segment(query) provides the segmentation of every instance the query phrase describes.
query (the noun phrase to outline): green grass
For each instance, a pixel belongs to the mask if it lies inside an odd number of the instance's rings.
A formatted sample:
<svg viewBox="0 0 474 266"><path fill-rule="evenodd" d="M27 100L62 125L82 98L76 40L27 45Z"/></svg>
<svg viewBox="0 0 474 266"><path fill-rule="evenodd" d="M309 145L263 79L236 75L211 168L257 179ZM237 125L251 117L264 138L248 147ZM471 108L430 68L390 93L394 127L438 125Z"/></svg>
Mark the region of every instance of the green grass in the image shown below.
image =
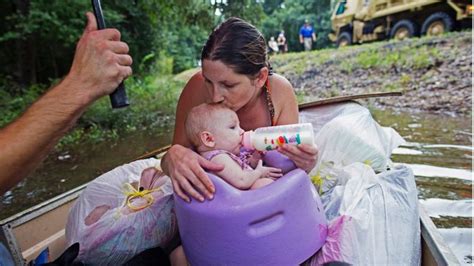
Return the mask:
<svg viewBox="0 0 474 266"><path fill-rule="evenodd" d="M307 95L302 91L297 91L296 93L296 97L298 104L304 103Z"/></svg>
<svg viewBox="0 0 474 266"><path fill-rule="evenodd" d="M338 49L336 48L331 48L308 52L291 53L280 55L276 55L271 58L271 62L276 70L284 75L300 75L304 74L306 70L329 63L336 61L340 70L346 73L351 73L356 69L363 69L378 68L384 70L392 68L410 68L415 69L426 68L434 65L436 61L445 59L436 46L430 46L423 44L437 39L430 37L424 37L422 38L414 38L406 41L408 44L399 45L400 43L396 41L385 41L359 45L350 46ZM460 33L450 33L450 35L458 34Z"/></svg>
<svg viewBox="0 0 474 266"><path fill-rule="evenodd" d="M348 64L352 66L352 70L356 68L368 69L372 68L389 69L393 67L404 68L419 69L428 67L434 64L436 60L441 59L441 54L438 48L425 46L417 47L406 46L395 49L386 49L377 45L377 46L368 48L365 50L358 53L352 58L348 58Z"/></svg>

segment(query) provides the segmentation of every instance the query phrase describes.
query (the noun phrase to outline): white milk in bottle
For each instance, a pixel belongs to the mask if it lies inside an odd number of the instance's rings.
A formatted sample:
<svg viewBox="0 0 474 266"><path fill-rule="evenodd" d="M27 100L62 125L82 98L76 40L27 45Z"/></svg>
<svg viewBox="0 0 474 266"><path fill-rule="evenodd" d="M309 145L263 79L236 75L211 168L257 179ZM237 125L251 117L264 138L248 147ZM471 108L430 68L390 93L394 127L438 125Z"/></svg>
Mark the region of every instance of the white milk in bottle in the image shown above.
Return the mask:
<svg viewBox="0 0 474 266"><path fill-rule="evenodd" d="M279 146L286 144L292 145L307 144L314 145L314 137L313 128L311 123L303 123L301 124L296 124L276 126L259 128L254 131L248 131L243 133L242 145L248 149L255 149L261 151L267 151L276 149Z"/></svg>

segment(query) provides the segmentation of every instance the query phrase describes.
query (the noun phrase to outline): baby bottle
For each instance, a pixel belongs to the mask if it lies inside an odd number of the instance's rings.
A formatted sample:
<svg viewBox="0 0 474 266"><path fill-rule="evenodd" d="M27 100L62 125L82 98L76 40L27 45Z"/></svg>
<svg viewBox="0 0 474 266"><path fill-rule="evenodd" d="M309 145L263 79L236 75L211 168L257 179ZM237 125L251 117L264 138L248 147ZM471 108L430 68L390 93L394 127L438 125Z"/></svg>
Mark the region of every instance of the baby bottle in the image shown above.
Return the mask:
<svg viewBox="0 0 474 266"><path fill-rule="evenodd" d="M303 144L313 144L314 142L313 128L311 123L304 123L300 124L296 124L277 126L259 128L254 131L248 131L243 133L242 144L246 149L255 149L261 151L266 151L273 150L284 144L296 145Z"/></svg>

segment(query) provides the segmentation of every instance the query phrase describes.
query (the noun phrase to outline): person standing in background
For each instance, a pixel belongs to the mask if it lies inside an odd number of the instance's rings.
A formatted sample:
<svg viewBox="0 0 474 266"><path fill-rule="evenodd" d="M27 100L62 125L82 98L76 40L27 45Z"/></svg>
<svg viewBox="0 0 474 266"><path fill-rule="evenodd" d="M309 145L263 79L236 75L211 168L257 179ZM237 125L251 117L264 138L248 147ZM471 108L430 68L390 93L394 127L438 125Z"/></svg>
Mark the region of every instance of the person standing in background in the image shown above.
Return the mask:
<svg viewBox="0 0 474 266"><path fill-rule="evenodd" d="M270 54L277 54L279 51L279 47L273 36L272 36L268 42L268 47L270 48L269 50Z"/></svg>
<svg viewBox="0 0 474 266"><path fill-rule="evenodd" d="M287 44L286 37L284 35L284 31L282 30L279 34L277 39L278 49L279 53L286 53L288 51L287 48Z"/></svg>
<svg viewBox="0 0 474 266"><path fill-rule="evenodd" d="M305 51L309 51L312 49L312 45L316 40L316 35L313 28L309 23L309 21L310 20L306 19L304 24L300 29L299 37L301 45L302 44L304 44L304 47Z"/></svg>

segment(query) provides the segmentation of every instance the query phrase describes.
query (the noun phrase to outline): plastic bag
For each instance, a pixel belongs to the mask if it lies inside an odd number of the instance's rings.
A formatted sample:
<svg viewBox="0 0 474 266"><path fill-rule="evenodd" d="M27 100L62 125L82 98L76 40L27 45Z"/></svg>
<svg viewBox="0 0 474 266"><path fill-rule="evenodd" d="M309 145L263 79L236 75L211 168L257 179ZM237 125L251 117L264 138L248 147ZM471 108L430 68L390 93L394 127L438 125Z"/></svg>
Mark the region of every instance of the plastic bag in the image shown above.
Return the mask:
<svg viewBox="0 0 474 266"><path fill-rule="evenodd" d="M169 242L178 230L173 208L172 186L170 179L164 175L154 177L158 180L146 181L141 177L143 170L156 165L159 161L155 159L148 159L133 162L116 168L102 175L89 183L70 211L66 228L66 238L69 245L76 242L80 242L80 251L78 259L87 264L101 265L122 264L140 252L149 248L160 246L164 247ZM137 185L141 181L155 188L147 194L142 196L136 193ZM144 172L145 180L148 173ZM134 193L140 196L130 196Z"/></svg>
<svg viewBox="0 0 474 266"><path fill-rule="evenodd" d="M352 218L347 215L342 215L331 221L328 225L328 232L325 244L322 247L310 261L310 263L305 264L306 266L311 265L322 265L331 262L340 262L353 263L360 252L358 249L357 236L355 231L356 227Z"/></svg>
<svg viewBox="0 0 474 266"><path fill-rule="evenodd" d="M390 156L393 149L404 143L403 138L395 131L391 128L381 127L372 117L368 109L352 102L333 106L323 107L311 116L305 112L301 116L301 122L311 122L315 131L315 143L318 147L319 151L318 160L315 171L321 170L321 166L325 163L330 163L335 165L344 166L348 165L354 162L361 162L372 166L375 171L380 172L385 171L390 162Z"/></svg>
<svg viewBox="0 0 474 266"><path fill-rule="evenodd" d="M325 210L326 215L330 223L328 231L328 241L311 261L309 265L318 265L332 261L340 261L357 265L419 265L421 253L421 243L417 191L413 173L410 169L402 165L396 167L392 170L377 174L368 166L360 163L355 163L341 169L349 179L343 179L321 197Z"/></svg>
<svg viewBox="0 0 474 266"><path fill-rule="evenodd" d="M355 102L345 102L341 103L331 104L319 106L317 108L300 111L299 118L300 123L312 123L315 136L320 131L323 126L333 119L339 116L356 112L360 112L362 110L366 110L366 108Z"/></svg>

